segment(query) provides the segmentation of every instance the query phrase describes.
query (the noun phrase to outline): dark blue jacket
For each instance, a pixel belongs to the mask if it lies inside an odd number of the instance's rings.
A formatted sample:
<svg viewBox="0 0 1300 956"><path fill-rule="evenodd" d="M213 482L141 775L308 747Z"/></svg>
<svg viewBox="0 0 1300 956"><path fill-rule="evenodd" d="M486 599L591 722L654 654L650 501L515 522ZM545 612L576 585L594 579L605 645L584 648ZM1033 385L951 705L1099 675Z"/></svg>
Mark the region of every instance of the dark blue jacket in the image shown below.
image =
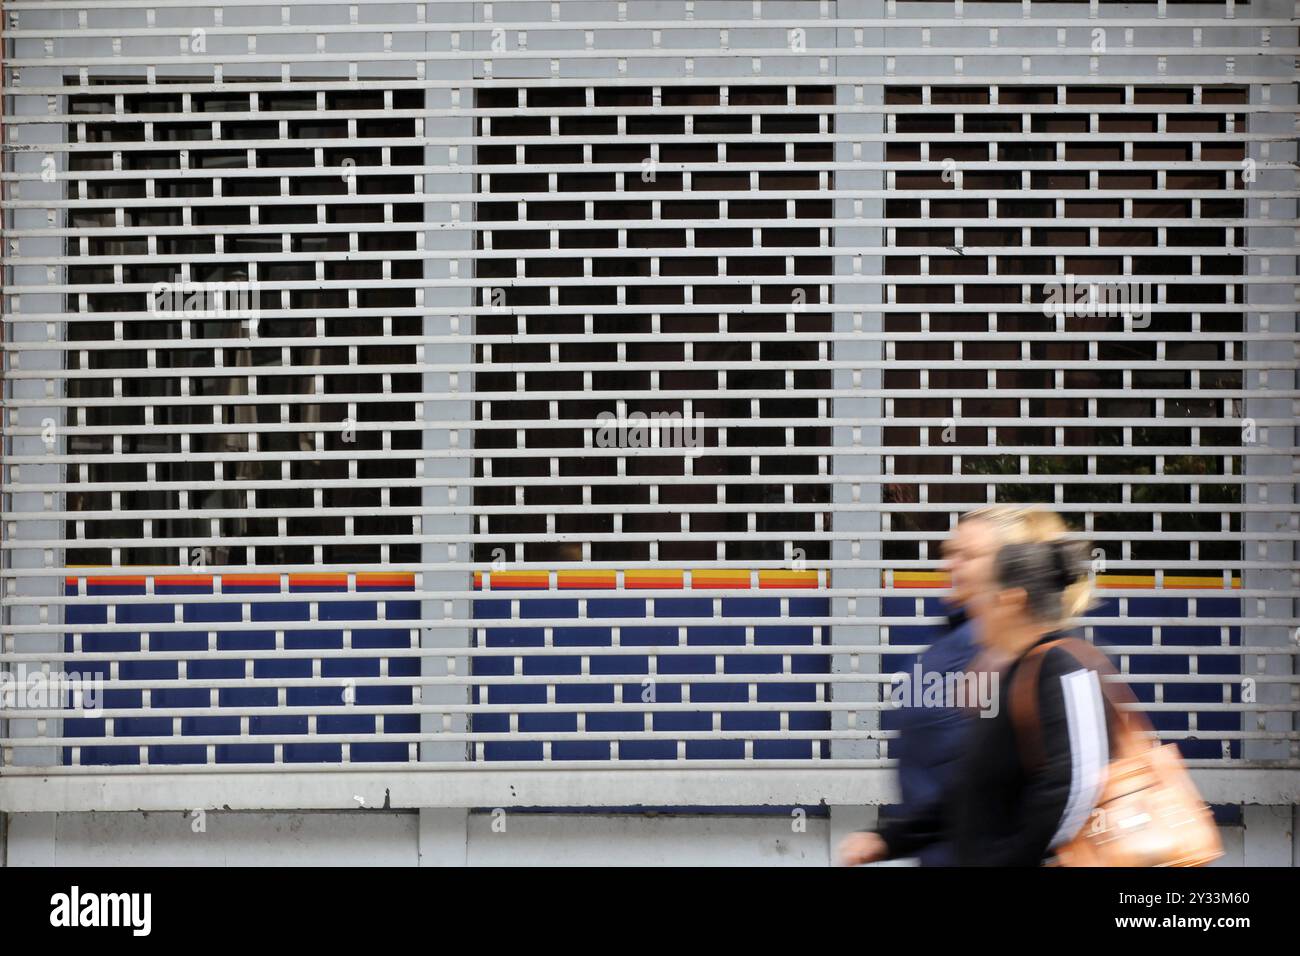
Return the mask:
<svg viewBox="0 0 1300 956"><path fill-rule="evenodd" d="M889 815L890 819L919 815L926 816L940 806L954 779L963 750L965 735L969 728L969 718L956 708L912 706L916 702L904 699L907 705L899 709L899 735L892 748L898 761L901 804ZM949 630L920 655L919 663L922 674L938 673L943 674L967 670L978 649L971 622L960 611L949 616ZM930 843L915 854L925 866L955 865L955 856L951 842ZM881 828L888 839L888 822Z"/></svg>

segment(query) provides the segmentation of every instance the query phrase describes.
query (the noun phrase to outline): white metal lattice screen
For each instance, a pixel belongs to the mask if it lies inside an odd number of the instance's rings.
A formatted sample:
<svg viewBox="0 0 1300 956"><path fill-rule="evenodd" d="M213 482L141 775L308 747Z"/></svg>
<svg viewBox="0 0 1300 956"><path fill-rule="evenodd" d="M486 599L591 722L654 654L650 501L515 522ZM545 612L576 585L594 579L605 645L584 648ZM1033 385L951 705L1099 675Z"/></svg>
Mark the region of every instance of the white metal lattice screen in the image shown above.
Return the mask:
<svg viewBox="0 0 1300 956"><path fill-rule="evenodd" d="M226 90L197 93L180 81L144 94L123 83L104 83L67 98L67 314L61 371L28 372L12 360L9 379L55 381L61 415L47 421L46 461L63 465L63 482L39 486L62 530L65 594L48 602L65 613L40 629L63 633L64 659L107 683L97 717L65 719L59 740L66 765L401 760L414 758L415 716L385 717L383 705L412 705L418 629L370 623L415 618L411 601L378 601L380 593L409 589L408 575L383 572L419 560L420 359L418 223L420 90ZM376 649L406 651L405 658L376 657Z"/></svg>
<svg viewBox="0 0 1300 956"><path fill-rule="evenodd" d="M554 770L597 761L874 768L889 754L883 683L932 632L940 593L936 543L962 509L990 500L1051 503L1102 551L1105 597L1088 633L1115 652L1164 731L1207 767L1296 767L1297 652L1294 4L761 2L451 4L15 0L5 4L3 665L100 674L110 695L97 717L67 719L64 707L5 707L3 773L92 775L104 765L266 766L524 762ZM1151 284L1142 320L1042 310L1071 287Z"/></svg>
<svg viewBox="0 0 1300 956"><path fill-rule="evenodd" d="M1053 508L1094 544L1099 586L1138 593L1105 601L1088 634L1117 657L1160 728L1192 755L1240 756L1241 714L1254 708L1242 698L1240 604L1244 456L1276 453L1254 442L1253 429L1286 426L1286 419L1244 423L1244 241L1247 89L1221 86L897 86L886 89L889 176L887 286L885 400L887 450L922 447L886 457L885 560L933 562L956 510L1003 502L1038 502ZM1223 595L1183 598L1181 590L1223 591ZM1117 613L1135 626L1113 626L1105 619Z"/></svg>
<svg viewBox="0 0 1300 956"><path fill-rule="evenodd" d="M549 596L476 601L477 638L480 648L528 648L527 654L476 660L477 702L510 709L485 712L475 723L478 759L796 758L822 754L829 728L823 682L828 660L804 649L824 642L825 600L741 597L737 592L781 585L782 564L808 585L818 581L804 563L828 558L829 271L830 143L829 86L539 86L480 90L477 219L483 229L477 268L485 305L476 320L476 559L493 567L480 581L489 590L541 587ZM554 700L559 706L540 713L527 706Z"/></svg>
<svg viewBox="0 0 1300 956"><path fill-rule="evenodd" d="M403 563L419 557L412 535L414 465L420 444L412 398L419 390L416 336L415 282L421 275L411 224L420 218L416 177L397 170L420 165L413 115L422 102L418 91L242 93L236 84L221 93L130 94L70 95L68 275L69 292L65 374L67 459L67 562L70 566L201 565L307 566Z"/></svg>

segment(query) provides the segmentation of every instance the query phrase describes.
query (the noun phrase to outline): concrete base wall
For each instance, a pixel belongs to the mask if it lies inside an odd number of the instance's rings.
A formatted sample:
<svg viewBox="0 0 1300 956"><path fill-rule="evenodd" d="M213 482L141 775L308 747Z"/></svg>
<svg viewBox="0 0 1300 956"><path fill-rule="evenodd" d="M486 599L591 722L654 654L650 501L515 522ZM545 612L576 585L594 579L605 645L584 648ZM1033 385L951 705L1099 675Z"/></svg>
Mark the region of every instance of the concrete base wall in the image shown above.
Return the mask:
<svg viewBox="0 0 1300 956"><path fill-rule="evenodd" d="M837 808L830 818L801 819L781 816L674 816L589 814L469 813L462 810L318 812L294 813L211 812L200 818L184 813L61 813L13 814L8 819L5 865L114 866L151 865L306 865L317 866L360 865L401 866L436 865L521 866L532 865L678 865L827 866L842 833L873 825L874 808ZM1221 866L1297 866L1300 860L1295 807L1245 807L1242 825L1222 829L1226 853Z"/></svg>
<svg viewBox="0 0 1300 956"><path fill-rule="evenodd" d="M184 812L108 813L11 814L6 859L7 865L109 866L228 865L417 865L418 816L415 812L281 813L212 812L202 820Z"/></svg>

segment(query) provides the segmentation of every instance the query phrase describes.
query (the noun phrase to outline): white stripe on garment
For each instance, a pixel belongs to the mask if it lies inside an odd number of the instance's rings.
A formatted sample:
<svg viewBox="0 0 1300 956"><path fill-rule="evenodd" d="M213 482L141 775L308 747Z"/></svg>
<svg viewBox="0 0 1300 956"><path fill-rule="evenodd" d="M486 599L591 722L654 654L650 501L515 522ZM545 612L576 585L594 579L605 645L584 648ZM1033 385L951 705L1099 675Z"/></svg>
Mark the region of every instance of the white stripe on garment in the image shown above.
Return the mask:
<svg viewBox="0 0 1300 956"><path fill-rule="evenodd" d="M1107 737L1104 706L1098 675L1093 670L1081 669L1061 676L1063 698L1067 718L1071 755L1071 773L1069 794L1059 827L1049 846L1053 849L1071 839L1080 831L1099 798L1107 776Z"/></svg>

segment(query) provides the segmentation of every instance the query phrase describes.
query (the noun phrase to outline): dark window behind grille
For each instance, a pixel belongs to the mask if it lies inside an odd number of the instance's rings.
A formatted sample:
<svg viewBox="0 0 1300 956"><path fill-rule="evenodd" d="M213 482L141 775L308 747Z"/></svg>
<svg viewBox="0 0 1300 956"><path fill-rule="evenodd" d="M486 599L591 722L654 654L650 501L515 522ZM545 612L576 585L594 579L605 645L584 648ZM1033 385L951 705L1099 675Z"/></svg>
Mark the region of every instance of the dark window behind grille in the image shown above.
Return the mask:
<svg viewBox="0 0 1300 956"><path fill-rule="evenodd" d="M782 141L782 134L829 132L831 119L808 108L832 102L832 89L759 87L483 89L477 107L502 111L479 119L478 162L492 170L479 176L479 247L496 253L478 259L478 279L501 281L495 300L502 314L479 314L476 332L501 339L477 346L477 418L511 423L477 430L479 478L487 464L498 484L477 487L475 504L503 509L481 519L475 559L537 562L787 560L795 548L810 560L830 557L816 506L829 502L824 456L810 449L830 445L826 399L800 393L830 387L830 369L789 367L830 358L829 344L808 337L831 329L829 287L820 285L833 271L826 228L798 228L797 219L831 216L831 200L803 194L830 187L830 173L801 165L832 159L830 143ZM704 429L702 452L690 462L670 453L625 457L623 476L614 456L584 455L584 421L616 413L621 401L626 413L671 413L732 421ZM763 253L766 246L808 246L789 281L757 286L743 280L787 276L786 256ZM758 129L759 141L722 144L718 138ZM512 535L545 536L549 523L560 540L511 540ZM559 470L553 477L542 449L555 450ZM526 202L492 195L506 192L539 194ZM576 422L571 428L528 428L555 420ZM565 249L593 249L587 278L582 256ZM752 510L751 505L794 504L789 510ZM763 164L755 190L747 163ZM754 456L722 450L726 448L757 447ZM683 162L697 167L688 174L667 167ZM591 200L564 195L577 192L607 194ZM782 114L772 107L797 106L805 112ZM574 142L546 142L551 135L579 138ZM631 164L628 171L602 169L612 163ZM782 478L795 478L787 498ZM770 393L751 401L751 389ZM561 223L554 241L548 224ZM589 103L601 112L581 115Z"/></svg>
<svg viewBox="0 0 1300 956"><path fill-rule="evenodd" d="M1240 531L1240 483L1215 483L1213 475L1241 475L1240 457L1198 450L1198 446L1236 446L1241 440L1239 400L1215 397L1215 392L1242 388L1243 339L1243 228L1222 221L1245 216L1241 172L1245 140L1199 139L1199 134L1244 133L1245 117L1231 108L1247 102L1245 88L1069 87L1059 103L1057 87L890 87L885 103L916 108L896 115L897 140L887 144L886 160L917 165L897 171L885 214L898 221L886 265L901 310L885 314L886 332L905 335L893 346L895 359L935 363L927 369L885 369L888 419L928 419L933 425L895 424L885 430L886 446L928 445L928 451L894 457L892 474L910 479L886 483L886 500L900 506L887 528L913 535L885 538L885 559L938 560L937 544L955 513L986 503L990 484L998 501L1051 504L1078 528L1088 530L1112 561L1205 561L1206 574L1240 558L1239 542L1211 539L1221 531ZM1057 255L1076 282L1144 281L1144 276L1192 275L1199 259L1199 277L1186 283L1150 281L1154 299L1187 310L1151 311L1149 323L1120 338L1089 340L1089 334L1125 331L1123 316L1066 316L1058 339L1056 317L1043 315L1044 280L1019 277L1058 275ZM1017 169L1009 163L1058 161L1097 164L1097 168ZM950 190L951 198L909 200L908 190ZM1126 446L1131 452L1096 455L1096 477L1089 475L1088 452ZM987 445L987 451L954 457L944 445ZM1150 367L1159 361L1204 363L1198 370ZM1184 446L1177 456L1146 453L1143 446ZM1183 536L1128 540L1126 533L1182 532ZM1186 198L1191 190L1222 190L1222 198ZM1189 418L1224 420L1223 427L1186 425ZM950 283L929 284L909 276L952 276ZM942 390L981 390L977 397L952 398ZM993 190L1023 190L1014 197L989 198ZM953 475L987 476L989 481L950 481ZM1214 506L1204 510L1168 508L1197 502ZM1123 508L1126 487L1133 503L1153 508ZM1149 197L1137 191L1167 191L1185 194ZM1132 390L1133 397L1103 394L1103 390ZM1132 256L1132 274L1124 277L1124 256ZM1065 191L1087 191L1087 198L1065 197ZM1195 154L1206 167L1186 169ZM1155 390L1168 393L1158 399L1137 394ZM1014 367L1023 358L1047 365ZM1061 418L1089 421L1056 427ZM1082 364L1052 369L1051 362Z"/></svg>
<svg viewBox="0 0 1300 956"><path fill-rule="evenodd" d="M892 358L913 367L885 366L885 445L918 450L886 459L883 558L897 567L939 565L938 545L959 513L989 503L1043 503L1092 540L1095 572L1105 587L1138 588L1138 597L1102 597L1083 633L1114 653L1157 730L1176 736L1187 758L1239 757L1242 714L1222 711L1224 702L1241 700L1242 657L1217 652L1241 644L1241 602L1230 588L1242 557L1242 460L1241 361L1244 357L1244 229L1243 170L1245 117L1232 109L1248 101L1244 87L889 87L884 102L898 111L885 159L904 165L892 174L885 216L893 222L886 271L892 292L884 320ZM1089 308L1060 316L1043 313L1051 276L1065 289L1089 283L1150 283L1150 311L1138 320ZM933 635L905 624L916 602L897 596L884 601L884 613L900 620L886 629L888 643L926 642ZM1187 648L1187 656L1140 651L1158 645ZM1189 600L1180 587L1201 587L1219 593ZM1132 616L1164 621L1158 625L1114 624ZM884 657L885 668L908 668L909 657Z"/></svg>
<svg viewBox="0 0 1300 956"><path fill-rule="evenodd" d="M476 324L476 562L492 562L491 589L512 561L555 566L603 562L661 568L718 561L769 569L829 558L828 411L830 317L830 229L798 221L830 218L831 161L831 88L723 87L487 89L479 91L478 272L484 295ZM555 597L486 595L473 604L478 620L568 618L572 627L484 625L475 629L479 647L515 647L520 657L475 657L473 674L496 681L475 687L473 702L511 710L474 715L476 760L805 759L830 756L826 654L727 653L739 643L824 645L829 601L823 596L709 599L698 577L648 599L623 577L632 594L576 601ZM694 449L596 447L601 414L630 421L637 413L709 418ZM689 646L693 651L634 657L599 651L617 644ZM530 661L524 649L552 642L584 652ZM587 669L604 677L577 688L553 677ZM610 627L611 616L638 619L643 625ZM534 713L536 704L552 698L560 712ZM699 739L709 728L724 731L717 740ZM708 627L685 621L711 615Z"/></svg>
<svg viewBox="0 0 1300 956"><path fill-rule="evenodd" d="M87 232L68 242L70 284L173 283L183 275L196 283L247 283L260 318L112 317L148 311L150 292L106 289L72 296L70 308L85 317L68 325L68 350L69 452L103 459L69 466L67 507L88 517L68 521L68 565L109 565L116 546L121 565L193 563L198 556L211 565L346 564L418 561L412 515L395 510L419 508L419 489L395 484L413 478L422 436L414 429L417 349L400 341L421 331L414 290L393 283L422 277L414 227L423 215L419 202L384 203L363 197L415 193L416 176L347 171L348 167L416 166L423 162L413 119L384 116L386 110L420 107L421 91L247 93L235 87L218 93L113 94L112 88L69 98L71 141L103 146L69 153L71 175L114 171L114 150L120 150L121 174L86 181L78 198L97 202L157 197L156 204L72 206L69 225ZM216 121L229 148L211 148L214 114L246 114ZM300 138L338 138L338 147L295 146ZM328 110L325 118L292 117L291 113ZM121 459L123 455L159 456L157 461Z"/></svg>

